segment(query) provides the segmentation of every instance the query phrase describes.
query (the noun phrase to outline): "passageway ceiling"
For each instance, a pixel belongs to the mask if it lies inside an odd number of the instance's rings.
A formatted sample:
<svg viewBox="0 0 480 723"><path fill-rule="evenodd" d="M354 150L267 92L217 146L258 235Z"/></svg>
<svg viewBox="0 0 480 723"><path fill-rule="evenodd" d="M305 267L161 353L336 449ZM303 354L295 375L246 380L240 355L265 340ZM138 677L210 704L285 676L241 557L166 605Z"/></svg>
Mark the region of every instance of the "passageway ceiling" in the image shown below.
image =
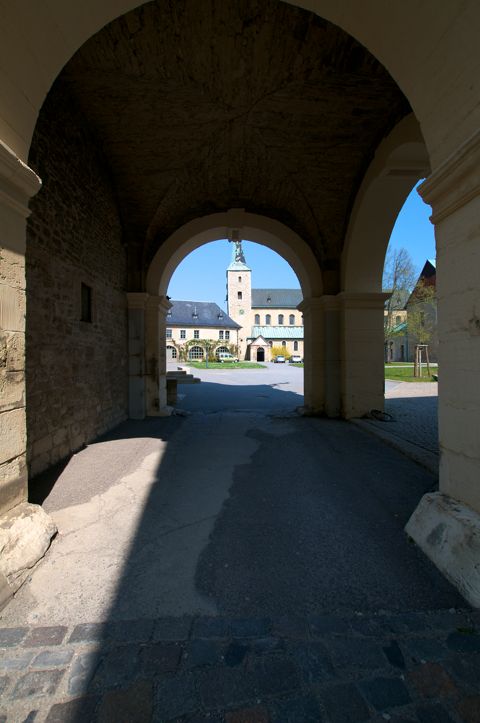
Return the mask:
<svg viewBox="0 0 480 723"><path fill-rule="evenodd" d="M106 26L76 53L57 80L78 106L95 135L110 168L131 260L145 269L161 242L180 226L197 216L238 207L275 218L290 226L311 245L320 262L334 280L351 207L364 174L379 142L410 109L407 101L385 69L364 48L342 30L308 12L274 0L159 0L142 6Z"/></svg>

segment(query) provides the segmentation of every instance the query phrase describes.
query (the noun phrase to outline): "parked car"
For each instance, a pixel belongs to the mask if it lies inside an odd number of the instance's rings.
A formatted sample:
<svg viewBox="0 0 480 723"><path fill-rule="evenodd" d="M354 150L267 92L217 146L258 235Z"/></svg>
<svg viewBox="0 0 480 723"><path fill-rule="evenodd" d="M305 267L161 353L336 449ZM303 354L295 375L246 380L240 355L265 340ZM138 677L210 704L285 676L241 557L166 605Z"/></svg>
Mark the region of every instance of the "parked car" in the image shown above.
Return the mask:
<svg viewBox="0 0 480 723"><path fill-rule="evenodd" d="M299 355L292 355L289 360L289 363L302 363L302 357Z"/></svg>
<svg viewBox="0 0 480 723"><path fill-rule="evenodd" d="M277 355L274 359L274 363L285 363L285 356L281 355Z"/></svg>
<svg viewBox="0 0 480 723"><path fill-rule="evenodd" d="M217 356L219 362L223 363L226 362L231 362L235 363L239 362L239 359L230 353L224 352L220 352Z"/></svg>

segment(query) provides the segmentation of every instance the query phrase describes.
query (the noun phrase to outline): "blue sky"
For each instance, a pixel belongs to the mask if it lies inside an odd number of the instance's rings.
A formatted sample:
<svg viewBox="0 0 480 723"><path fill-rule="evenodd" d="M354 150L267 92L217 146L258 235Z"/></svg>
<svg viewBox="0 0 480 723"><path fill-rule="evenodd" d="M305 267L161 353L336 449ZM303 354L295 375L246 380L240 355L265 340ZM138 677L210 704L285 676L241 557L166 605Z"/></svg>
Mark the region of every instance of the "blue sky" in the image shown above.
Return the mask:
<svg viewBox="0 0 480 723"><path fill-rule="evenodd" d="M225 310L226 284L226 269L231 260L232 246L226 239L209 243L191 253L179 266L173 275L167 293L172 299L183 300L214 301ZM415 188L408 197L393 229L389 245L395 248L405 247L409 252L418 271L422 268L427 258L435 258L435 248L433 227L429 220L431 209L422 201ZM256 288L268 287L287 288L298 288L299 284L296 275L284 259L268 248L252 242L244 241L243 245L246 263L252 270L252 285Z"/></svg>

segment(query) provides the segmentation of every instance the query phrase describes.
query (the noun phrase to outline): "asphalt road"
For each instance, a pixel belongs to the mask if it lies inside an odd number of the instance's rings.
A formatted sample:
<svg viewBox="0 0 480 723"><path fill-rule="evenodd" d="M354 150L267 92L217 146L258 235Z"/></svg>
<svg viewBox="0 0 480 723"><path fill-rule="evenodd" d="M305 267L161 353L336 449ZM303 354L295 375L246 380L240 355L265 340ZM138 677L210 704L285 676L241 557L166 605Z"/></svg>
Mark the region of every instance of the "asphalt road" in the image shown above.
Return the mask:
<svg viewBox="0 0 480 723"><path fill-rule="evenodd" d="M291 411L301 404L302 369L272 365L265 370L202 371L203 383L182 386L181 406L191 414L122 424L111 434L74 456L43 503L58 524L59 534L47 556L1 617L6 625L89 622L95 620L125 620L187 614L242 616L271 616L446 609L466 604L417 548L407 540L403 527L424 493L436 487L435 477L394 449L346 421L299 417Z"/></svg>

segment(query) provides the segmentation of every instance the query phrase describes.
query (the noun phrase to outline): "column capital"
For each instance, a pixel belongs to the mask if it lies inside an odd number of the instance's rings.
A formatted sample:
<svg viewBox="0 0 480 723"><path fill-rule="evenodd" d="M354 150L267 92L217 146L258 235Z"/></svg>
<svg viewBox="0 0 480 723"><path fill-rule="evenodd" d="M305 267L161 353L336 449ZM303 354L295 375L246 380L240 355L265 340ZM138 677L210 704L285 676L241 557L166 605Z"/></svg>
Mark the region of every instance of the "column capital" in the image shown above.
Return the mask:
<svg viewBox="0 0 480 723"><path fill-rule="evenodd" d="M389 293L379 292L364 293L358 292L342 292L336 297L343 310L344 309L383 309L386 301L390 295Z"/></svg>
<svg viewBox="0 0 480 723"><path fill-rule="evenodd" d="M15 153L5 144L0 139L0 200L7 206L11 208L21 216L26 218L31 214L28 205L29 200L38 192L41 187L41 180L31 168L17 157Z"/></svg>
<svg viewBox="0 0 480 723"><path fill-rule="evenodd" d="M149 295L145 292L126 292L127 300L127 304L129 309L145 309L147 304L148 297Z"/></svg>
<svg viewBox="0 0 480 723"><path fill-rule="evenodd" d="M166 296L160 296L148 294L147 292L126 292L128 309L141 309L146 310L157 309L164 312L166 314L168 310L172 307L172 304Z"/></svg>
<svg viewBox="0 0 480 723"><path fill-rule="evenodd" d="M338 296L334 295L323 295L320 297L310 297L303 299L301 303L297 307L302 313L306 314L318 311L335 310L339 308Z"/></svg>
<svg viewBox="0 0 480 723"><path fill-rule="evenodd" d="M419 186L418 191L423 200L432 206L433 212L430 219L434 225L452 214L480 194L480 130L477 131L452 154Z"/></svg>

